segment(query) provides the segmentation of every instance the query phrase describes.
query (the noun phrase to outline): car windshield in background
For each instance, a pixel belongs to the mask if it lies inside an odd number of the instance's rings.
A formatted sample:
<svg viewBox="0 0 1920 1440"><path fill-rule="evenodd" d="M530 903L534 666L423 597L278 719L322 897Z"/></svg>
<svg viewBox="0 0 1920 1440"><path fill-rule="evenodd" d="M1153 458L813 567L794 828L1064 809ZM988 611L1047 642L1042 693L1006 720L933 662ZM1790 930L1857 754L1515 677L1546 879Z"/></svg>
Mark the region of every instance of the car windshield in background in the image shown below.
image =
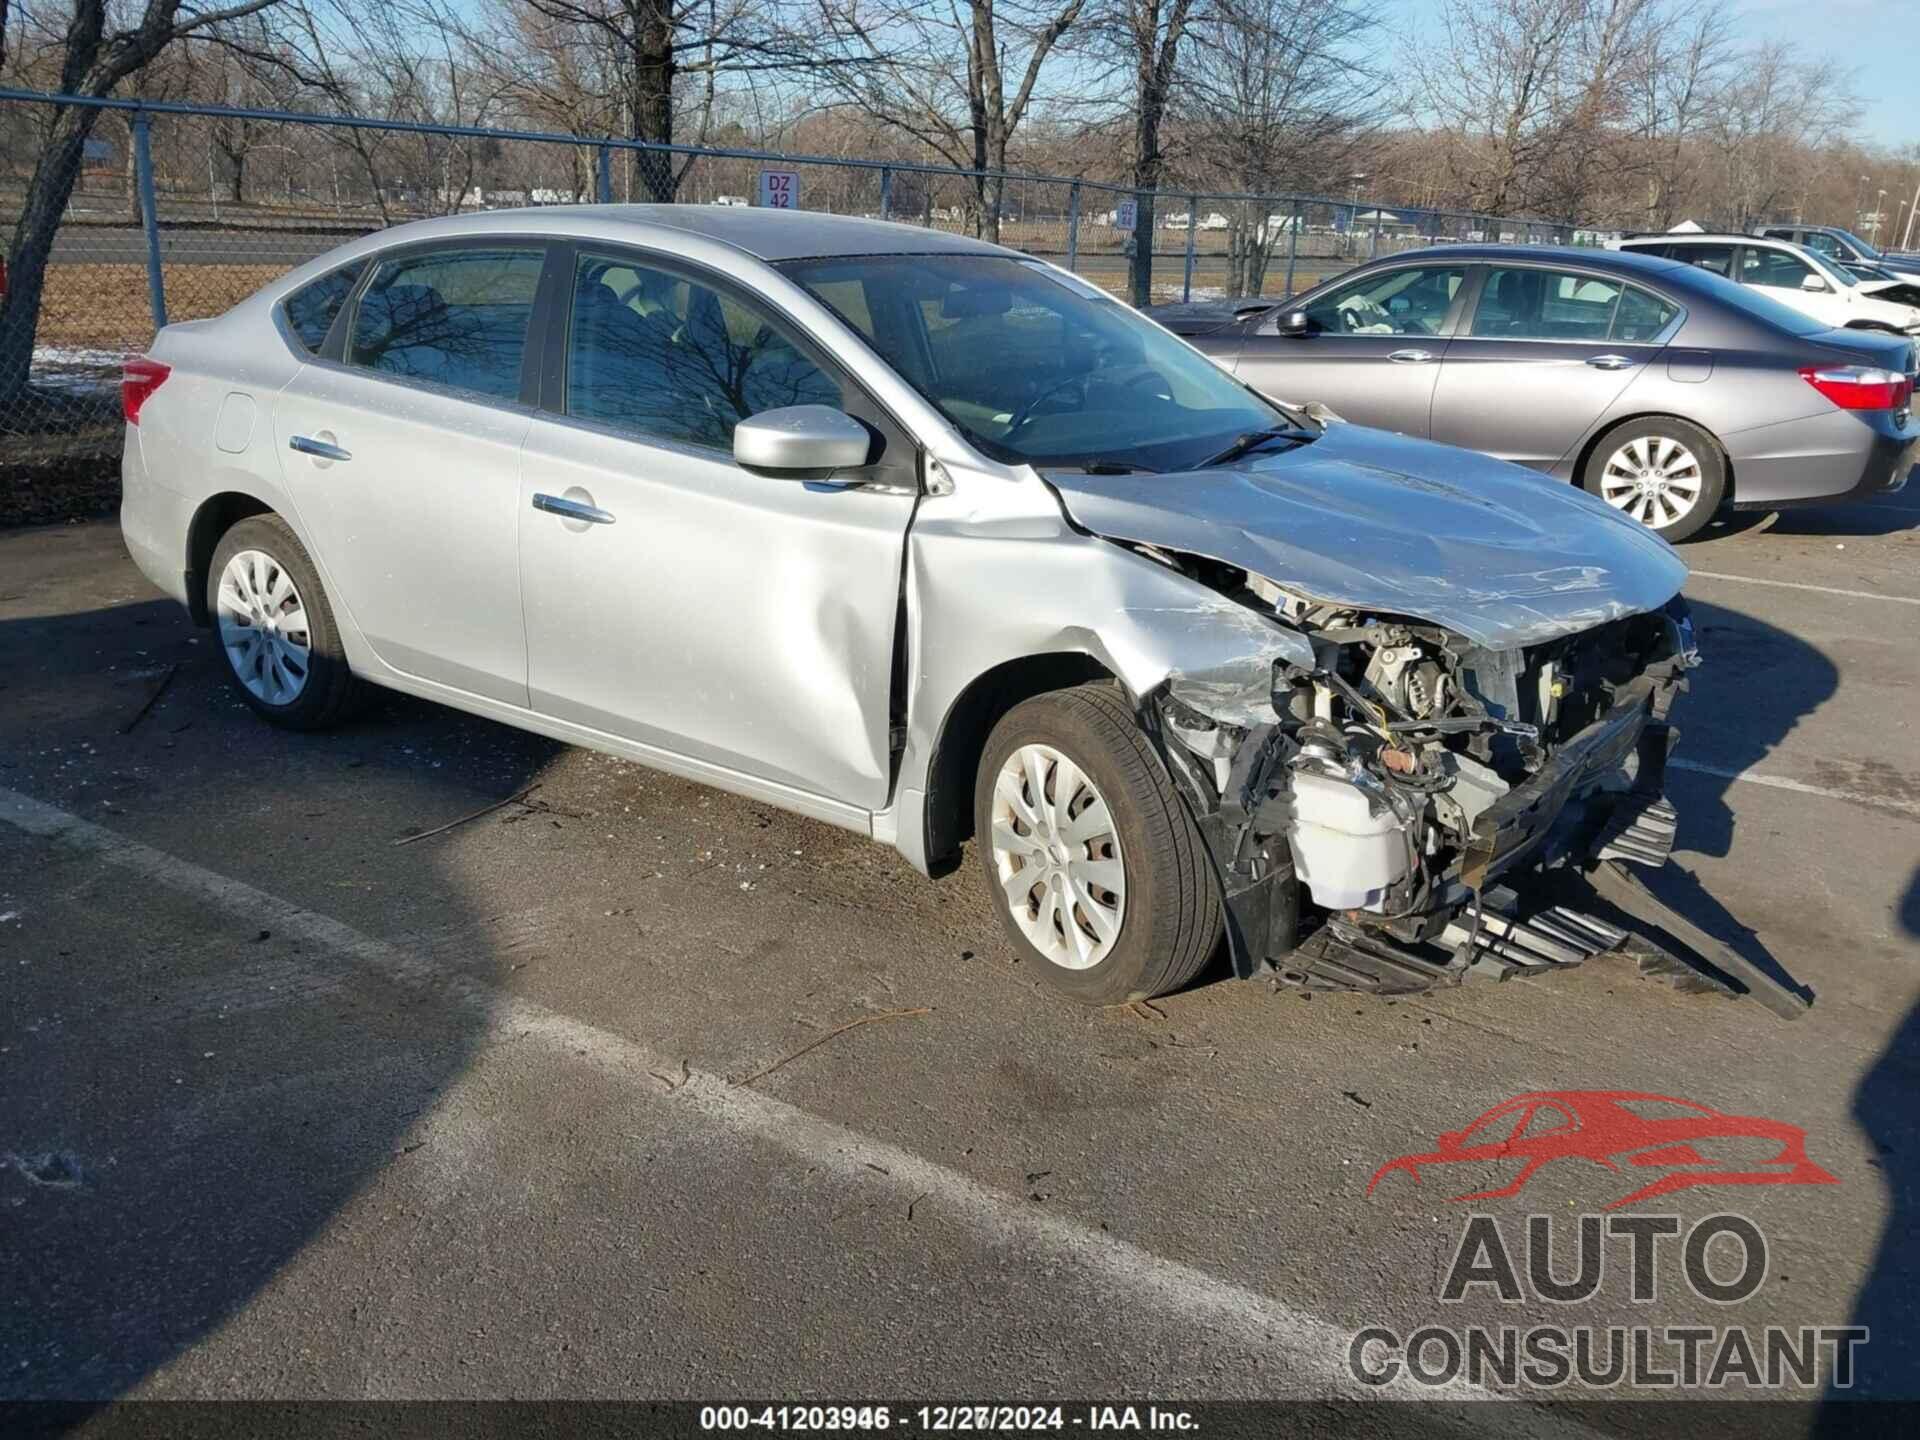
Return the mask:
<svg viewBox="0 0 1920 1440"><path fill-rule="evenodd" d="M1251 392L1198 353L1095 287L1037 262L990 255L899 255L825 258L785 263L782 271L833 310L985 453L1005 463L1060 467L1119 466L1160 472L1198 466L1252 432L1315 427Z"/></svg>

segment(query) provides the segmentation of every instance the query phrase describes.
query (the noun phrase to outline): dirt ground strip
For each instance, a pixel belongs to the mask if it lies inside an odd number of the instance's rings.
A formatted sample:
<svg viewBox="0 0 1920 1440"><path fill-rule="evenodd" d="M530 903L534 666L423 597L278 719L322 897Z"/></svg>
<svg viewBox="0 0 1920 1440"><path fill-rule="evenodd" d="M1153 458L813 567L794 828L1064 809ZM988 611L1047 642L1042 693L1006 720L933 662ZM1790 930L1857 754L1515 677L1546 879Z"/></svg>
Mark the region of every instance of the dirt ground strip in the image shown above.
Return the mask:
<svg viewBox="0 0 1920 1440"><path fill-rule="evenodd" d="M224 685L212 641L137 576L111 522L0 534L0 1397L427 1397L1322 1396L1354 1393L1346 1347L1360 1328L1579 1327L1738 1327L1867 1326L1852 1395L1919 1398L1920 974L1920 497L1737 522L1684 549L1706 665L1680 707L1680 866L1663 888L1693 919L1776 963L1817 996L1806 1018L1783 1024L1755 1005L1680 994L1606 958L1571 973L1394 1002L1302 994L1218 977L1156 1004L1088 1013L1052 999L1003 944L974 866L935 884L859 837L622 763L397 697L338 734L292 737L257 725ZM1369 1178L1513 1095L1570 1090L1640 1090L1797 1126L1832 1185L1695 1186L1618 1214L1747 1217L1768 1247L1757 1289L1723 1305L1689 1287L1673 1241L1641 1303L1624 1239L1610 1240L1597 1293L1568 1305L1482 1283L1456 1304L1440 1295L1473 1211L1519 1246L1531 1214L1554 1220L1558 1276L1574 1273L1577 1222L1643 1182L1591 1162L1551 1165L1512 1197L1455 1202L1487 1175ZM1809 1414L1782 1404L1775 1424L1702 1416L1689 1433L1798 1432ZM1606 1431L1666 1428L1627 1405L1581 1419ZM1404 1374L1378 1394L1426 1394ZM1723 1280L1740 1254L1710 1252Z"/></svg>

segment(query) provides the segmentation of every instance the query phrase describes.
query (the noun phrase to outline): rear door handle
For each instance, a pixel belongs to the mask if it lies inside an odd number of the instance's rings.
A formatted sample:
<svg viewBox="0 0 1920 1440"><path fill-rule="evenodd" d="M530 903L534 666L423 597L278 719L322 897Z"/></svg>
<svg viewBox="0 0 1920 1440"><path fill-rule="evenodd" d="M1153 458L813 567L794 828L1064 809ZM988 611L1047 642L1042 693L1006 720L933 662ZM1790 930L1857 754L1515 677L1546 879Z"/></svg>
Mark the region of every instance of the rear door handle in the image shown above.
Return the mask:
<svg viewBox="0 0 1920 1440"><path fill-rule="evenodd" d="M1604 370L1618 370L1630 367L1636 363L1631 357L1617 354L1603 354L1586 358L1585 363L1589 366Z"/></svg>
<svg viewBox="0 0 1920 1440"><path fill-rule="evenodd" d="M563 518L597 524L615 524L615 517L609 512L586 503L536 492L531 502L534 509L559 516Z"/></svg>
<svg viewBox="0 0 1920 1440"><path fill-rule="evenodd" d="M288 442L291 450L329 461L347 461L351 459L351 453L340 446L314 438L295 434Z"/></svg>
<svg viewBox="0 0 1920 1440"><path fill-rule="evenodd" d="M1392 352L1387 357L1392 363L1409 364L1417 364L1430 362L1434 358L1432 354L1423 350L1413 349L1405 349Z"/></svg>

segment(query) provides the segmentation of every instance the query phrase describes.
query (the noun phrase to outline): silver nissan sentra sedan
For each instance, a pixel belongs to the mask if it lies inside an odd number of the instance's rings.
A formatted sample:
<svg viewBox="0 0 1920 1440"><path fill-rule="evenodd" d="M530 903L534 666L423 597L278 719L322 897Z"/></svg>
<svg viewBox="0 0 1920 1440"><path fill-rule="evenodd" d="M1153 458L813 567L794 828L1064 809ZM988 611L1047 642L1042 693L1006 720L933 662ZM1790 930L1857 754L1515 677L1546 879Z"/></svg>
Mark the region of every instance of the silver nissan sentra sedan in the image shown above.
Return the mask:
<svg viewBox="0 0 1920 1440"><path fill-rule="evenodd" d="M970 836L1019 955L1068 995L1100 1004L1167 991L1191 980L1224 940L1235 969L1302 985L1393 992L1576 963L1625 939L1540 880L1551 866L1650 905L1624 867L1665 863L1675 820L1661 793L1670 706L1695 656L1672 549L1597 499L1488 457L1340 423L1266 401L1178 339L1068 272L989 244L886 223L755 209L630 206L483 213L405 226L345 244L214 319L168 326L125 373L124 533L142 571L212 629L241 698L271 723L314 730L344 719L371 683L633 760L871 835L929 874L952 866Z"/></svg>

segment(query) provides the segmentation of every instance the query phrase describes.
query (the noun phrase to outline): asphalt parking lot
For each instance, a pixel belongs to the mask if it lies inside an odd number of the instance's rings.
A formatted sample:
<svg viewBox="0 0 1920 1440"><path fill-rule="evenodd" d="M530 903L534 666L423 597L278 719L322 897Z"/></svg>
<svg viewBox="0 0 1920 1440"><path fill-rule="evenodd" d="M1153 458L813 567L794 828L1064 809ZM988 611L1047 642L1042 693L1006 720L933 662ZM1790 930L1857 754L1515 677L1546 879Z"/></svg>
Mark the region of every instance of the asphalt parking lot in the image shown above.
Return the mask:
<svg viewBox="0 0 1920 1440"><path fill-rule="evenodd" d="M0 1397L1302 1397L1353 1393L1347 1340L1364 1325L1869 1326L1852 1395L1920 1397L1914 1309L1920 1290L1920 495L1861 506L1742 518L1683 550L1706 664L1680 708L1680 864L1661 889L1695 921L1778 965L1816 996L1803 1020L1641 979L1618 957L1545 980L1478 985L1402 1002L1303 994L1217 977L1155 1005L1087 1012L1053 999L1004 945L973 866L929 884L884 847L717 792L396 696L342 733L292 737L257 724L225 687L210 640L136 574L111 523L0 534ZM1440 1300L1444 1272L1473 1209L1521 1233L1528 1213L1575 1220L1638 1184L1583 1162L1548 1167L1516 1197L1459 1205L1446 1175L1366 1187L1374 1169L1524 1091L1643 1090L1805 1127L1808 1153L1838 1184L1690 1188L1637 1210L1747 1216L1768 1241L1765 1283L1737 1306L1710 1304L1668 1273L1652 1303L1635 1303L1618 1264L1588 1302Z"/></svg>

